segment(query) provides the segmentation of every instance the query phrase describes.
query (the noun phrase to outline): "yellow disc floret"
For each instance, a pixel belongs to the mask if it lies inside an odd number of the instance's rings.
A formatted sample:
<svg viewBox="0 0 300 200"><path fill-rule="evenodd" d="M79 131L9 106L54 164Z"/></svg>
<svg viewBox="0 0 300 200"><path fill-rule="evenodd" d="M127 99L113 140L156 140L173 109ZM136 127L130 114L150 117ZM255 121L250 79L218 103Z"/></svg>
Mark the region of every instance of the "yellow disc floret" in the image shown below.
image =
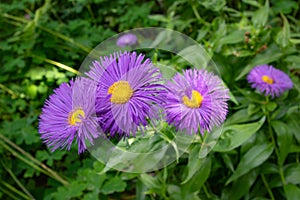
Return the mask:
<svg viewBox="0 0 300 200"><path fill-rule="evenodd" d="M273 84L273 82L274 82L272 78L266 75L265 75L261 77L263 78L262 79L265 83L269 84Z"/></svg>
<svg viewBox="0 0 300 200"><path fill-rule="evenodd" d="M133 94L133 90L130 85L127 81L119 81L110 86L108 90L108 94L112 94L111 95L110 101L113 103L118 104L123 104L129 101Z"/></svg>
<svg viewBox="0 0 300 200"><path fill-rule="evenodd" d="M190 100L185 94L182 98L183 104L187 106L187 107L194 108L199 108L201 105L204 98L203 97L198 91L194 90L192 90L192 95Z"/></svg>
<svg viewBox="0 0 300 200"><path fill-rule="evenodd" d="M75 126L76 124L81 122L84 117L85 119L85 114L83 110L84 109L78 108L77 108L73 110L69 113L68 121L70 125Z"/></svg>

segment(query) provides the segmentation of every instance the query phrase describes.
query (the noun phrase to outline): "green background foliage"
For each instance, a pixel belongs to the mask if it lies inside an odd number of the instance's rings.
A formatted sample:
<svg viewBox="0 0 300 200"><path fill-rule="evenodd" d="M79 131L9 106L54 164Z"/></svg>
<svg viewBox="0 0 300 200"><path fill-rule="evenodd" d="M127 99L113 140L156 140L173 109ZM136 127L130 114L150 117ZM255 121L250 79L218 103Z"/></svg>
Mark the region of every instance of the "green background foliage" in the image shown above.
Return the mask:
<svg viewBox="0 0 300 200"><path fill-rule="evenodd" d="M239 1L211 0L174 0L159 1L119 0L115 1L99 0L70 0L66 1L50 0L8 0L0 2L0 59L1 63L0 78L0 199L139 199L143 200L150 199L196 199L284 199L293 200L300 199L300 165L299 161L300 143L299 125L300 111L300 57L299 52L300 36L299 5L297 0L245 0ZM86 56L97 44L117 33L138 27L163 27L179 31L191 37L202 45L219 67L221 76L233 95L229 104L229 113L219 140L214 133L197 138L178 161L161 170L142 174L133 174L110 170L87 153L78 156L76 144L69 152L64 150L52 153L41 141L37 130L39 113L45 100L59 84L75 77L75 73ZM294 88L277 99L267 99L250 88L245 78L249 71L258 64L271 64L287 73L293 81ZM172 59L157 57L157 62L168 63L182 67ZM166 136L160 139L168 141Z"/></svg>

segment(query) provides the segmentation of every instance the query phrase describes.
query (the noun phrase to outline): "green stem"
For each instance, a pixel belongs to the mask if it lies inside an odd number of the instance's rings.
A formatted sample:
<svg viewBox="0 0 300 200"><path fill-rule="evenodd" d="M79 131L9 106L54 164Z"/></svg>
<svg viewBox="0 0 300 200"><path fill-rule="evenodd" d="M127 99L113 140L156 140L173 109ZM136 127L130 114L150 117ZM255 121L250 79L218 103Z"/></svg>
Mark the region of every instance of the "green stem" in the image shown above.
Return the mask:
<svg viewBox="0 0 300 200"><path fill-rule="evenodd" d="M95 17L91 8L91 6L92 5L88 4L86 6L91 17L94 24L96 25L96 21Z"/></svg>
<svg viewBox="0 0 300 200"><path fill-rule="evenodd" d="M192 8L195 15L198 20L201 21L201 18L197 9L195 5L192 5Z"/></svg>
<svg viewBox="0 0 300 200"><path fill-rule="evenodd" d="M205 25L209 26L210 24L201 18L201 17L195 5L191 5L192 9L194 13L194 15L195 15L197 20Z"/></svg>
<svg viewBox="0 0 300 200"><path fill-rule="evenodd" d="M271 199L271 200L275 200L274 196L271 189L270 188L267 181L266 180L264 175L262 174L261 173L261 177L266 188L268 192Z"/></svg>
<svg viewBox="0 0 300 200"><path fill-rule="evenodd" d="M12 142L7 138L4 135L0 134L0 138L5 142L11 146L19 152L31 160L33 163L28 161L21 156L6 145L1 141L0 142L4 146L14 154L12 155L14 155L28 164L38 169L42 172L58 181L64 185L69 185L69 182L65 180L61 177L54 171L49 168L44 164L39 161L32 156L17 145ZM33 162L34 163L39 166L34 165Z"/></svg>
<svg viewBox="0 0 300 200"><path fill-rule="evenodd" d="M28 20L24 19L26 18L18 17L5 13L1 15L3 16L3 17L14 20L20 22L24 23L28 23Z"/></svg>
<svg viewBox="0 0 300 200"><path fill-rule="evenodd" d="M35 55L30 55L33 57L43 60L45 62L53 65L68 71L75 74L80 75L80 72L66 65L59 62L55 61L45 58Z"/></svg>
<svg viewBox="0 0 300 200"><path fill-rule="evenodd" d="M23 191L25 193L32 199L35 199L32 195L26 188L18 179L10 169L6 167L6 165L2 162L1 161L3 168L4 166L4 168L10 175L17 184Z"/></svg>
<svg viewBox="0 0 300 200"><path fill-rule="evenodd" d="M8 93L13 97L11 98L17 98L18 96L16 93L2 84L0 82L0 88Z"/></svg>
<svg viewBox="0 0 300 200"><path fill-rule="evenodd" d="M39 25L37 25L37 27L44 31L49 33L53 35L70 43L74 45L80 49L87 53L90 53L92 49L90 49L90 48L83 45L73 40L73 39L66 36L60 33L54 31L43 26Z"/></svg>
<svg viewBox="0 0 300 200"><path fill-rule="evenodd" d="M25 199L26 199L30 200L31 198L26 195L18 190L16 188L9 184L3 181L0 181L1 184L12 191Z"/></svg>
<svg viewBox="0 0 300 200"><path fill-rule="evenodd" d="M6 194L11 198L17 200L19 200L19 198L18 198L13 194L9 192L9 191L4 189L1 187L0 186L0 191L1 191Z"/></svg>
<svg viewBox="0 0 300 200"><path fill-rule="evenodd" d="M269 111L266 111L268 126L269 133L271 137L272 143L274 147L276 156L277 158L277 163L279 167L279 173L281 180L282 184L285 185L286 185L285 177L284 176L283 167L281 163L280 164L279 156L280 156L278 148L276 144L276 140L275 139L273 130L271 126L271 119ZM267 95L266 101L268 104L269 100L268 96Z"/></svg>
<svg viewBox="0 0 300 200"><path fill-rule="evenodd" d="M10 152L12 155L18 158L25 163L37 170L49 176L49 174L45 171L33 163L29 161L22 157L22 156L12 149L7 145L1 141L0 140L0 145Z"/></svg>
<svg viewBox="0 0 300 200"><path fill-rule="evenodd" d="M209 193L207 188L205 184L201 187L203 188L204 192L209 200L210 198L211 200L211 195Z"/></svg>

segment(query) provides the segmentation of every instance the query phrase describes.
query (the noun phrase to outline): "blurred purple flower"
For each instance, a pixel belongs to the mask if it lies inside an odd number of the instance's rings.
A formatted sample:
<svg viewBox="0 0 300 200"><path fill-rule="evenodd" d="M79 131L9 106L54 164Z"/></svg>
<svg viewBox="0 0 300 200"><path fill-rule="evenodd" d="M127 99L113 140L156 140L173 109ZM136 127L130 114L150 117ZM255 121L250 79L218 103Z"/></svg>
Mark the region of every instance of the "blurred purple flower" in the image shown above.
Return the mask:
<svg viewBox="0 0 300 200"><path fill-rule="evenodd" d="M136 44L138 39L136 35L131 33L127 33L129 34L125 34L119 37L116 43L117 45L117 46L121 47L130 46Z"/></svg>
<svg viewBox="0 0 300 200"><path fill-rule="evenodd" d="M266 65L261 65L257 66L251 70L247 77L248 82L251 83L251 87L256 89L260 92L267 96L271 94L272 98L280 96L283 92L292 88L293 84L289 76L282 71L277 69L272 66L269 66L265 64Z"/></svg>
<svg viewBox="0 0 300 200"><path fill-rule="evenodd" d="M129 137L131 132L134 136L137 130L142 130L148 123L147 119L153 120L157 118L159 110L163 100L164 86L160 84L161 76L159 69L154 67L149 58L144 61L144 55L141 54L125 52L120 54L116 53L107 57L100 58L100 62L94 61L92 69L86 74L98 83L96 107L97 114L103 117L101 128L113 137L117 134L121 137Z"/></svg>
<svg viewBox="0 0 300 200"><path fill-rule="evenodd" d="M24 18L28 20L32 19L31 18L29 14L28 13L24 15Z"/></svg>
<svg viewBox="0 0 300 200"><path fill-rule="evenodd" d="M228 89L225 88L220 78L205 70L193 70L185 70L183 75L179 73L176 74L172 80L167 83L168 92L166 96L166 102L164 106L166 110L167 118L167 122L174 125L178 129L187 131L188 134L198 133L199 130L202 135L205 130L210 131L212 130L213 126L218 126L222 124L226 118L227 110L228 107L226 102L229 98L228 93Z"/></svg>
<svg viewBox="0 0 300 200"><path fill-rule="evenodd" d="M78 153L84 152L87 147L85 141L87 140L92 144L93 139L97 138L100 135L97 129L98 125L98 121L95 114L95 98L96 84L91 80L84 78L78 78L74 81L70 81L69 83L62 83L46 101L39 119L39 132L43 141L54 151L59 148L61 149L66 148L70 150L71 145L75 139L78 144Z"/></svg>

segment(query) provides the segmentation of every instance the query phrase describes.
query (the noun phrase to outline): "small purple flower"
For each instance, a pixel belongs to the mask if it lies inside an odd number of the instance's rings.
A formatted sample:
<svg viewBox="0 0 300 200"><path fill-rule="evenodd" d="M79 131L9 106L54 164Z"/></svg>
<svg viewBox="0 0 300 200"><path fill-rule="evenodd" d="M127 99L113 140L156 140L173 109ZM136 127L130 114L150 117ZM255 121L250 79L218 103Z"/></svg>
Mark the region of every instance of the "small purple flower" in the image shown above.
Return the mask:
<svg viewBox="0 0 300 200"><path fill-rule="evenodd" d="M166 110L167 122L174 125L178 129L187 131L188 134L198 133L199 130L202 135L206 129L210 132L215 125L219 126L226 118L227 110L228 90L224 86L220 78L205 70L193 70L185 70L183 75L178 73L174 76L172 80L167 83L168 92L166 96L166 102L164 106Z"/></svg>
<svg viewBox="0 0 300 200"><path fill-rule="evenodd" d="M24 15L24 18L28 20L32 19L31 18L29 14L28 13Z"/></svg>
<svg viewBox="0 0 300 200"><path fill-rule="evenodd" d="M125 34L119 37L116 43L117 45L117 46L121 47L130 46L136 44L138 39L136 35L131 33L126 33L128 34Z"/></svg>
<svg viewBox="0 0 300 200"><path fill-rule="evenodd" d="M125 53L110 55L110 57L106 57L100 58L100 62L94 60L92 69L86 74L98 83L96 107L97 114L103 118L101 122L101 128L113 138L117 133L120 137L129 137L131 133L135 135L137 130L142 130L148 123L148 119L153 120L157 119L159 110L163 100L164 86L160 84L161 76L159 69L154 67L149 59L144 60L144 55L141 54L125 52Z"/></svg>
<svg viewBox="0 0 300 200"><path fill-rule="evenodd" d="M96 84L91 80L84 78L78 78L74 81L70 81L69 83L62 83L46 101L39 119L39 132L43 141L54 151L59 148L61 149L66 148L70 150L71 145L75 139L78 144L78 153L83 153L86 149L86 139L92 144L92 141L99 136L99 131L97 130L98 124L98 120L95 114L95 98Z"/></svg>
<svg viewBox="0 0 300 200"><path fill-rule="evenodd" d="M291 89L293 86L293 84L289 76L282 71L277 69L272 66L269 66L265 64L266 65L260 65L253 68L250 72L247 77L248 82L251 83L251 88L255 88L266 96L271 95L273 99L274 98L279 96L287 90Z"/></svg>

